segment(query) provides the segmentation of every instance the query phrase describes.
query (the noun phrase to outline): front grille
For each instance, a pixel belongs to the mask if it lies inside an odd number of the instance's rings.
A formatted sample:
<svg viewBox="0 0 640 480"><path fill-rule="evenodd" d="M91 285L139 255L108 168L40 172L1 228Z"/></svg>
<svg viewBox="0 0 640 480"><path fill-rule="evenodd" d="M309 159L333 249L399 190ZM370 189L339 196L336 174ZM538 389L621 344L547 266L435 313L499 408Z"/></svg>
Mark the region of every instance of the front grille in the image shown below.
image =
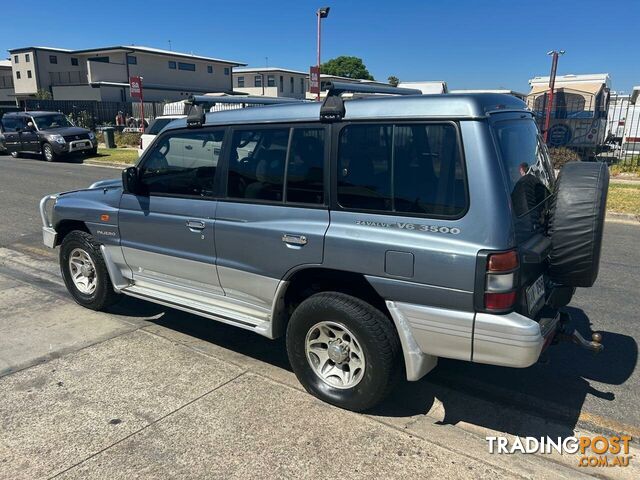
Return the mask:
<svg viewBox="0 0 640 480"><path fill-rule="evenodd" d="M71 135L64 136L64 139L68 142L79 140L86 140L90 139L88 133L83 133L85 134Z"/></svg>

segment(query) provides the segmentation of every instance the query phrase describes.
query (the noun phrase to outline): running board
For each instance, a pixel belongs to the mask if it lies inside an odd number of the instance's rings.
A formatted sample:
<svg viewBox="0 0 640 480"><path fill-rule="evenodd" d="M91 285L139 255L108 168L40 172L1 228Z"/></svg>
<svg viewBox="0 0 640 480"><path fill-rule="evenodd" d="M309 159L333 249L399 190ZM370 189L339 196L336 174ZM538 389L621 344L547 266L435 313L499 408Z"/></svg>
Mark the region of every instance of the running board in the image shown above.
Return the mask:
<svg viewBox="0 0 640 480"><path fill-rule="evenodd" d="M149 301L221 322L227 324L256 332L261 335L271 338L271 325L269 321L260 320L244 315L238 314L225 309L220 309L195 301L163 292L159 295L157 291L143 287L134 285L121 289L120 292L129 296Z"/></svg>

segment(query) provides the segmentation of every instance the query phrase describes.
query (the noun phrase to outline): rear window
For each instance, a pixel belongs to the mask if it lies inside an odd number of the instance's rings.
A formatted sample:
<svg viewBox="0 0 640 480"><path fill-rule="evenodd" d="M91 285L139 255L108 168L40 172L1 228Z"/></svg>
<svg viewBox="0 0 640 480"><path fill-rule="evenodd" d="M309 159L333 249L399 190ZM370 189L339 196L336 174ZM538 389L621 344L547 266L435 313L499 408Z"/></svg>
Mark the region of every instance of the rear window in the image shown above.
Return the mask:
<svg viewBox="0 0 640 480"><path fill-rule="evenodd" d="M467 209L466 181L455 124L354 124L343 128L340 135L338 158L338 203L343 207L349 209L454 217L462 214Z"/></svg>
<svg viewBox="0 0 640 480"><path fill-rule="evenodd" d="M552 191L555 178L547 150L539 136L537 128L533 120L513 120L494 123L494 130L499 146L502 159L508 178L508 187L511 192L512 202L515 213L518 217L525 215L538 206Z"/></svg>
<svg viewBox="0 0 640 480"><path fill-rule="evenodd" d="M151 122L151 124L145 130L145 134L157 135L163 128L176 118L158 118Z"/></svg>

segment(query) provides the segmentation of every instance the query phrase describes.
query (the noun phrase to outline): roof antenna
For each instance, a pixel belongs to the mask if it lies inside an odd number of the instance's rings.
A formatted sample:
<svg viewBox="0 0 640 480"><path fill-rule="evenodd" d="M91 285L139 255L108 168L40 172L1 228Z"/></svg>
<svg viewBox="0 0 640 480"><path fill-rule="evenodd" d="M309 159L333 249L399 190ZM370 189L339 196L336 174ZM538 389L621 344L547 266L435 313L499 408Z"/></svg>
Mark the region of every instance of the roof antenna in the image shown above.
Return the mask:
<svg viewBox="0 0 640 480"><path fill-rule="evenodd" d="M172 51L172 49L171 40L168 40L169 50Z"/></svg>
<svg viewBox="0 0 640 480"><path fill-rule="evenodd" d="M265 56L265 60L266 66L265 64L266 68L268 68L269 65L268 60L268 56Z"/></svg>

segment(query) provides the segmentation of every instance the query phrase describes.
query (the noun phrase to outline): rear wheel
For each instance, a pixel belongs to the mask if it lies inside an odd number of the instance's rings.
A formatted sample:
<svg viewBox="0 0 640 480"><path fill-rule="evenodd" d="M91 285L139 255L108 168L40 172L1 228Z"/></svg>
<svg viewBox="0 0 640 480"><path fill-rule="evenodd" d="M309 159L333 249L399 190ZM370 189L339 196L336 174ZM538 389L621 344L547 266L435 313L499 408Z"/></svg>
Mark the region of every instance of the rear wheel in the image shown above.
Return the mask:
<svg viewBox="0 0 640 480"><path fill-rule="evenodd" d="M57 159L57 155L53 149L53 147L48 143L44 143L42 146L42 154L44 159L48 162L52 162L56 160Z"/></svg>
<svg viewBox="0 0 640 480"><path fill-rule="evenodd" d="M82 231L71 231L63 240L60 251L60 263L62 275L67 289L77 303L87 308L95 310L101 310L118 301L118 295L113 288L99 245L89 233Z"/></svg>
<svg viewBox="0 0 640 480"><path fill-rule="evenodd" d="M287 329L287 350L290 362L297 377L308 392L328 403L353 411L363 411L379 403L389 392L398 376L399 368L398 360L400 349L398 337L390 321L382 312L360 299L338 292L324 292L313 295L300 304L293 313Z"/></svg>

